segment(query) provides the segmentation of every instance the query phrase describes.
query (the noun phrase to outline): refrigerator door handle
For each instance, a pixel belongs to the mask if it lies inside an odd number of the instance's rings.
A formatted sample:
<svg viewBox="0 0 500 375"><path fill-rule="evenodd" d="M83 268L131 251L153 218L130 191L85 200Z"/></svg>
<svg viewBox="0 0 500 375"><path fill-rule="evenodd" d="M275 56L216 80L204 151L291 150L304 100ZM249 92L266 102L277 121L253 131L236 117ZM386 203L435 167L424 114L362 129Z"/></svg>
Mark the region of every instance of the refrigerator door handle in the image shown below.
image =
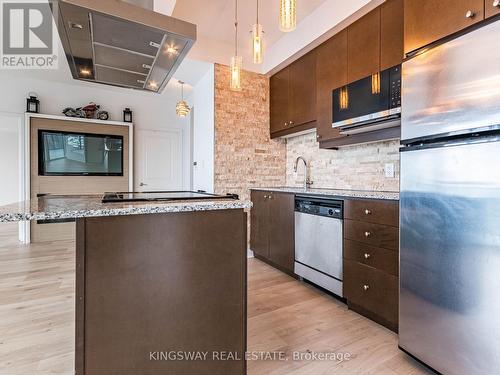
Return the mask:
<svg viewBox="0 0 500 375"><path fill-rule="evenodd" d="M456 137L444 138L441 140L417 143L404 146L400 147L399 151L404 152L437 148L446 147L451 147L469 145L485 143L496 142L500 141L500 131L496 131L492 133L478 134L472 134L466 137Z"/></svg>

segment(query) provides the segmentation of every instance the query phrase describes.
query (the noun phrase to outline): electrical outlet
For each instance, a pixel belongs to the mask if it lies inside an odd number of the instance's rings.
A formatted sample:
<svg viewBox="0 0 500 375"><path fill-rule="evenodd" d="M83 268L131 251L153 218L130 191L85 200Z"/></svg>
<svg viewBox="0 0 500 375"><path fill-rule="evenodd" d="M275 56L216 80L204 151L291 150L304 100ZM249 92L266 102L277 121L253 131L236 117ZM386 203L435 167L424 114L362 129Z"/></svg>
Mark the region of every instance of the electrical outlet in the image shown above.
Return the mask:
<svg viewBox="0 0 500 375"><path fill-rule="evenodd" d="M395 168L394 163L386 163L385 166L384 171L385 169L385 177L388 178L394 178L395 176Z"/></svg>

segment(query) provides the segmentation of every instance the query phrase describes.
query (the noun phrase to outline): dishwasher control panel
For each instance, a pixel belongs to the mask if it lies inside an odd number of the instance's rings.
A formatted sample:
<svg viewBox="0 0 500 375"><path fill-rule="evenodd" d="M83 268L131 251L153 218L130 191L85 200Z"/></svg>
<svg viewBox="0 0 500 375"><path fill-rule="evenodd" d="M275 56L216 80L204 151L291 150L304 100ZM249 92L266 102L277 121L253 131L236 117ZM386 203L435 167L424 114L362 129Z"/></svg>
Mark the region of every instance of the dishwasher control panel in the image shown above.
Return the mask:
<svg viewBox="0 0 500 375"><path fill-rule="evenodd" d="M295 203L295 211L313 215L315 215L341 219L343 218L343 202L339 200L319 198L318 197L302 196L296 196Z"/></svg>

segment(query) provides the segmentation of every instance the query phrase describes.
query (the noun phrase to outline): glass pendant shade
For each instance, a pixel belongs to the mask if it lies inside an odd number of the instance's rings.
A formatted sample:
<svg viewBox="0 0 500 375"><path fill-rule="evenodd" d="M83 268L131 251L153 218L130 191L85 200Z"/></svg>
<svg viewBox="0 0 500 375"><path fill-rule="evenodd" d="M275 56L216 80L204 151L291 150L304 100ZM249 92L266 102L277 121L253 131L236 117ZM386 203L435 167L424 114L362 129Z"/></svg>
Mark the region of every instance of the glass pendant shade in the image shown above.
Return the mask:
<svg viewBox="0 0 500 375"><path fill-rule="evenodd" d="M339 96L339 106L340 110L344 110L348 109L349 105L349 97L348 90L346 86L345 86L341 88Z"/></svg>
<svg viewBox="0 0 500 375"><path fill-rule="evenodd" d="M289 32L295 30L297 17L296 10L296 0L280 0L280 10L279 29L283 32Z"/></svg>
<svg viewBox="0 0 500 375"><path fill-rule="evenodd" d="M231 58L230 71L230 89L234 91L240 91L242 86L241 85L241 79L242 61L242 57L240 56L234 56Z"/></svg>
<svg viewBox="0 0 500 375"><path fill-rule="evenodd" d="M376 73L372 75L372 94L380 94L381 88L380 78L380 74L378 73Z"/></svg>
<svg viewBox="0 0 500 375"><path fill-rule="evenodd" d="M253 60L254 64L261 64L263 61L263 26L260 24L254 24L252 30L253 52Z"/></svg>
<svg viewBox="0 0 500 375"><path fill-rule="evenodd" d="M186 101L184 100L183 96L183 92L184 82L180 81L179 82L180 86L181 84L181 100L177 102L176 107L176 115L182 118L186 117L189 113L190 112L190 108Z"/></svg>
<svg viewBox="0 0 500 375"><path fill-rule="evenodd" d="M235 29L235 53L230 62L230 89L234 91L241 91L241 80L242 60L242 56L238 56L238 0L235 0L235 23L234 21Z"/></svg>
<svg viewBox="0 0 500 375"><path fill-rule="evenodd" d="M177 101L176 110L176 114L180 117L185 117L189 114L190 110L189 106L186 101L182 100L178 102Z"/></svg>

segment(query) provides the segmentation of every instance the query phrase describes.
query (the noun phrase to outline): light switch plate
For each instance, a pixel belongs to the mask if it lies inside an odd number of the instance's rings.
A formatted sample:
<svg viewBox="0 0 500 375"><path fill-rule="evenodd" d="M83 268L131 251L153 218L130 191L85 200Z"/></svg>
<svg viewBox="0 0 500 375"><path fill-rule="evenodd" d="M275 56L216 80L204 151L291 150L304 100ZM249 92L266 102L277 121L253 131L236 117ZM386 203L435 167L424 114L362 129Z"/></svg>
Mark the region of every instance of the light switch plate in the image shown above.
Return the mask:
<svg viewBox="0 0 500 375"><path fill-rule="evenodd" d="M385 169L385 177L388 178L394 178L395 176L395 170L394 163L386 163L385 166L384 171Z"/></svg>

